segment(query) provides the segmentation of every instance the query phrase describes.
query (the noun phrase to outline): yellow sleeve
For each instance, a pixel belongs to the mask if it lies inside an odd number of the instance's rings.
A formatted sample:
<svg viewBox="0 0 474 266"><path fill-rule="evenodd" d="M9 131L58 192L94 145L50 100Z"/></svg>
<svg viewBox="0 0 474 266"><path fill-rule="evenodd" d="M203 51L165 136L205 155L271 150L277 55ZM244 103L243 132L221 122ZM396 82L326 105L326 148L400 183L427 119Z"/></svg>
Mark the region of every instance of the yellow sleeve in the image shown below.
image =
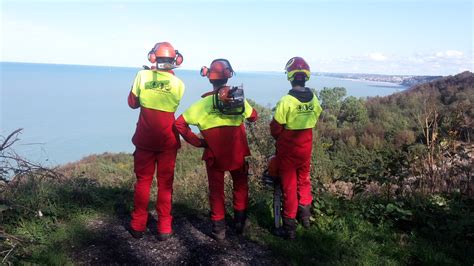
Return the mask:
<svg viewBox="0 0 474 266"><path fill-rule="evenodd" d="M315 94L314 97L315 97L314 102L314 111L316 119L317 122L322 111L322 107L321 107L318 99Z"/></svg>
<svg viewBox="0 0 474 266"><path fill-rule="evenodd" d="M195 103L188 108L182 115L186 122L190 125L198 125L199 123L200 117L204 110L202 102L202 98L201 100Z"/></svg>
<svg viewBox="0 0 474 266"><path fill-rule="evenodd" d="M140 95L141 79L141 72L138 72L133 83L132 88L132 93L137 97L141 96Z"/></svg>
<svg viewBox="0 0 474 266"><path fill-rule="evenodd" d="M178 78L177 77L178 82L177 91L177 96L180 98L177 100L181 100L182 96L183 97L185 90L185 86L183 82Z"/></svg>
<svg viewBox="0 0 474 266"><path fill-rule="evenodd" d="M245 98L244 103L245 110L243 114L245 118L249 118L252 114L253 110L253 107L249 104L247 100Z"/></svg>
<svg viewBox="0 0 474 266"><path fill-rule="evenodd" d="M180 85L180 100L183 96L185 91L185 85L181 80Z"/></svg>
<svg viewBox="0 0 474 266"><path fill-rule="evenodd" d="M277 103L275 112L274 117L274 118L278 123L282 125L287 124L287 110L284 100L282 99Z"/></svg>

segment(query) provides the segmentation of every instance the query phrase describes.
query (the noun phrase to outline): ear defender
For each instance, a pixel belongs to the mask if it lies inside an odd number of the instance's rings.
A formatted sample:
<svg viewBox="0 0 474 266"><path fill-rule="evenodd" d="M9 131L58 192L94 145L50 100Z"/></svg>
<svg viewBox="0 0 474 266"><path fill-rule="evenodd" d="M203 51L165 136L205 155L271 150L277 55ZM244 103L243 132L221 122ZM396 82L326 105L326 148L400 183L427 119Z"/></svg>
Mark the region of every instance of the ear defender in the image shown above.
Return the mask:
<svg viewBox="0 0 474 266"><path fill-rule="evenodd" d="M154 63L156 63L156 56L154 50L151 50L148 54L148 58L149 62Z"/></svg>
<svg viewBox="0 0 474 266"><path fill-rule="evenodd" d="M180 54L178 50L175 50L176 54L176 56L174 60L175 61L175 65L177 66L181 65L184 59L182 55L183 54Z"/></svg>
<svg viewBox="0 0 474 266"><path fill-rule="evenodd" d="M232 69L226 68L224 69L224 73L227 78L231 78L233 76L233 72Z"/></svg>
<svg viewBox="0 0 474 266"><path fill-rule="evenodd" d="M208 68L205 66L203 66L200 71L200 75L203 77L207 77L209 74L209 68Z"/></svg>
<svg viewBox="0 0 474 266"><path fill-rule="evenodd" d="M155 44L148 54L148 58L149 62L154 63L152 64L156 63L156 56L155 52L158 47L159 47L159 43L158 43L156 44Z"/></svg>

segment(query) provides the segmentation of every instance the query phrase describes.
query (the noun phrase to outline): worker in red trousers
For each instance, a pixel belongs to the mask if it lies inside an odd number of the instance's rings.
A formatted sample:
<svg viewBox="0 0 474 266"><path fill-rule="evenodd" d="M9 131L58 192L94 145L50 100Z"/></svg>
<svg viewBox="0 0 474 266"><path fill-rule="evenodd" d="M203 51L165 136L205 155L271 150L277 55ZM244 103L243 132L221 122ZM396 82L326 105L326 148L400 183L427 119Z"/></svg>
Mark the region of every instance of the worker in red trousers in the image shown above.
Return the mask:
<svg viewBox="0 0 474 266"><path fill-rule="evenodd" d="M282 97L277 104L273 119L270 125L271 134L276 141L276 155L273 164L278 166L278 175L281 179L282 190L283 194L283 208L282 213L283 225L280 230L276 231L277 235L293 240L296 236L296 221L297 213L301 222L305 228L309 227L310 209L312 201L310 174L310 168L312 148L313 130L322 110L319 102L316 96L309 88L305 87L305 83L310 77L310 67L302 57L293 57L288 62L285 68L287 75L292 87L288 94Z"/></svg>
<svg viewBox="0 0 474 266"><path fill-rule="evenodd" d="M137 179L134 194L134 208L131 214L130 232L134 238L141 238L146 230L150 189L155 171L157 179L158 190L156 204L156 208L158 219L157 226L158 240L167 240L172 234L172 217L171 213L174 171L177 151L180 147L180 142L178 133L174 127L175 118L174 114L183 95L185 87L182 81L176 77L172 69L177 67L184 61L182 56L169 42L161 42L156 44L148 54L148 58L151 63L156 64L151 70L147 67L137 73L128 98L128 105L134 109L141 108L135 133L132 140L136 148L134 154L134 169Z"/></svg>
<svg viewBox="0 0 474 266"><path fill-rule="evenodd" d="M176 120L175 124L178 131L185 140L194 146L204 148L202 159L205 161L208 176L209 190L209 198L211 211L212 233L213 238L217 240L225 240L226 224L224 219L225 215L224 172L230 171L233 183L233 202L235 229L239 234L244 231L247 219L248 195L248 167L245 161L245 157L250 155L244 124L245 119L252 122L257 121L257 113L246 100L240 98L241 107L240 112L234 110L226 111L219 107L220 101L224 102L239 98L232 91L231 87L226 86L228 79L232 77L234 72L228 60L224 59L215 59L208 68L204 66L201 70L201 75L208 78L214 89L204 94L201 99L195 103L180 116ZM199 137L190 130L189 125L196 125L204 138Z"/></svg>

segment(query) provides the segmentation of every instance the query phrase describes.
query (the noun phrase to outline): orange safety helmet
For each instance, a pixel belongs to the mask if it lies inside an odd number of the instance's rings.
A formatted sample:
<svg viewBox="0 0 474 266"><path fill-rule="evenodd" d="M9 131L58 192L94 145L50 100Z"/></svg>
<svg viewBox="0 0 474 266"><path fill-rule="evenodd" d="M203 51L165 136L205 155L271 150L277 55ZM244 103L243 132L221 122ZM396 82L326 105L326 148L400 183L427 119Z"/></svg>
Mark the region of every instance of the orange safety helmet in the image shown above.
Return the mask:
<svg viewBox="0 0 474 266"><path fill-rule="evenodd" d="M155 63L157 62L157 58L169 58L173 59L172 63L168 64L165 68L173 68L177 67L182 64L183 60L183 58L182 54L180 54L178 50L175 50L171 44L167 42L160 42L155 44L155 45L148 54L148 59L151 63ZM160 65L156 67L160 68Z"/></svg>
<svg viewBox="0 0 474 266"><path fill-rule="evenodd" d="M287 63L285 67L286 74L289 81L297 80L301 80L304 78L305 81L309 80L311 75L310 68L306 61L303 58L299 57L292 57Z"/></svg>
<svg viewBox="0 0 474 266"><path fill-rule="evenodd" d="M213 60L209 68L205 66L202 67L200 72L201 76L206 77L207 77L211 80L227 79L232 77L234 73L229 61L226 59L216 59L214 60Z"/></svg>

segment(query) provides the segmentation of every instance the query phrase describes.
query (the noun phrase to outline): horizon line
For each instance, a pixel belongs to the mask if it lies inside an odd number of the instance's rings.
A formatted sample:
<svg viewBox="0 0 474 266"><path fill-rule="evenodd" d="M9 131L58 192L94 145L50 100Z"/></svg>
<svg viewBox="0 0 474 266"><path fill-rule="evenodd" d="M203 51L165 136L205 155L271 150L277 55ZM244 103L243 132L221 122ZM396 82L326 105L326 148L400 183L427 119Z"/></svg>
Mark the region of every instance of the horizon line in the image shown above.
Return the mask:
<svg viewBox="0 0 474 266"><path fill-rule="evenodd" d="M138 67L132 66L127 66L105 65L81 64L56 63L33 62L13 61L0 61L0 63L28 64L51 65L77 66L101 67L118 68L142 68L144 65ZM350 74L359 75L369 75L392 76L409 76L413 77L418 76L433 76L431 77L440 76L445 77L450 75L425 75L403 74L386 74L378 73L356 72L336 72L319 71L315 72L312 72L311 75L318 75L324 76L324 74L341 74L352 75ZM267 73L284 73L284 71L266 70L240 70L239 72L256 73L254 72ZM175 68L178 70L195 71L199 71L199 69L179 68ZM465 70L471 72L471 70ZM451 75L456 75L455 73ZM463 72L459 72L458 74Z"/></svg>

